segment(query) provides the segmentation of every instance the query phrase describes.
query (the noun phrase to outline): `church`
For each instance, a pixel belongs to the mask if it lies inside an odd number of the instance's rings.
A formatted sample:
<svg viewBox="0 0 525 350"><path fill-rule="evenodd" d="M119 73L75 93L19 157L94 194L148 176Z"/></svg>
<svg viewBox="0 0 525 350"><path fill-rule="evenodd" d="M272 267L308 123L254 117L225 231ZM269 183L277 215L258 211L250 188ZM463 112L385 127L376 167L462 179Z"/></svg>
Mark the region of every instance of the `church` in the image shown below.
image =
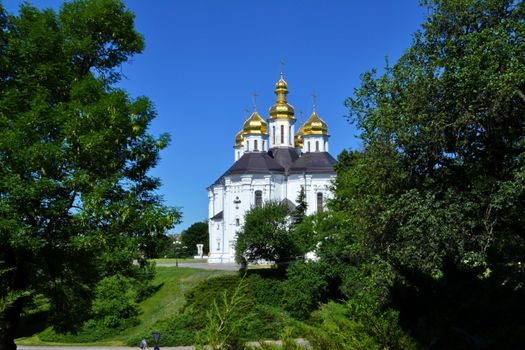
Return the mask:
<svg viewBox="0 0 525 350"><path fill-rule="evenodd" d="M209 263L233 263L235 258L235 245L237 234L242 228L244 216L251 208L260 206L269 201L283 202L291 208L295 207L301 188L306 193L307 215L323 209L327 199L331 196L330 187L335 175L334 166L336 161L328 152L329 147L328 142L329 137L327 124L319 117L314 106L312 114L296 131L295 126L296 119L294 109L287 101L288 85L282 75L275 85L276 103L270 107L268 121L262 118L256 110L247 119L235 137L233 165L208 188L209 206L208 210L209 236Z"/></svg>

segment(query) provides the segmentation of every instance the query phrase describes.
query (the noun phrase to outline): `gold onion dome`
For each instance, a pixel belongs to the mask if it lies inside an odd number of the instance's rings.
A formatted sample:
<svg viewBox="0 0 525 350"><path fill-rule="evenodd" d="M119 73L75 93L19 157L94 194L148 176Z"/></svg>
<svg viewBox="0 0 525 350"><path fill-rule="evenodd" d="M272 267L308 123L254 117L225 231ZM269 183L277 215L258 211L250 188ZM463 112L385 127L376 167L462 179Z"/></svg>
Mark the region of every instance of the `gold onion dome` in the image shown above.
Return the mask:
<svg viewBox="0 0 525 350"><path fill-rule="evenodd" d="M306 135L324 135L328 136L328 130L327 125L317 114L315 110L314 110L311 115L308 119L303 125L303 134Z"/></svg>
<svg viewBox="0 0 525 350"><path fill-rule="evenodd" d="M243 126L243 132L242 130L243 135L248 134L267 134L268 129L267 128L267 124L264 120L257 112L258 111L254 111L250 117L246 120Z"/></svg>
<svg viewBox="0 0 525 350"><path fill-rule="evenodd" d="M243 130L241 130L236 134L235 139L235 147L239 147L243 145L243 139L244 141L243 133L244 135Z"/></svg>
<svg viewBox="0 0 525 350"><path fill-rule="evenodd" d="M273 105L271 107L269 111L270 116L269 120L280 119L294 119L294 107L287 103L286 96L288 93L288 86L281 72L281 76L275 87L275 93L277 97L277 102Z"/></svg>
<svg viewBox="0 0 525 350"><path fill-rule="evenodd" d="M302 148L303 146L303 137L304 129L304 125L305 124L301 125L297 132L295 136L295 141L294 143L296 148Z"/></svg>

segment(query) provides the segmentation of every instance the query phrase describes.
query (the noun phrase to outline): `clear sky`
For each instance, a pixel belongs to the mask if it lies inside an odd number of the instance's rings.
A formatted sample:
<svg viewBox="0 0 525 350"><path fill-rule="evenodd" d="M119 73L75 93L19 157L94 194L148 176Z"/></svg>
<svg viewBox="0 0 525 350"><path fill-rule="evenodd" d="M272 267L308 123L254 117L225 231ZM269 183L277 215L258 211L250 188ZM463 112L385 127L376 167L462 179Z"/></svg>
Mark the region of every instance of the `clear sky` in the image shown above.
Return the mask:
<svg viewBox="0 0 525 350"><path fill-rule="evenodd" d="M344 148L359 149L358 131L346 121L344 101L360 84L359 75L374 67L382 69L386 56L392 64L411 43L413 34L424 20L426 11L418 6L417 0L132 0L126 0L126 5L136 14L136 29L145 36L146 49L121 68L126 78L118 84L133 96L146 95L154 102L158 115L151 128L152 134L171 133L171 145L162 152L160 162L152 174L161 178L163 184L160 190L167 204L181 208L184 222L173 230L178 233L193 223L207 218L208 201L206 188L233 164L234 137L246 119L245 108L252 109L252 92L257 91L257 108L262 117L268 117L268 108L275 102L274 85L279 77L281 59L285 61L284 75L289 87L288 101L294 106L299 120L299 111L304 111L302 122L311 114L313 91L317 96L318 115L328 123L330 152L335 158ZM31 0L39 8L60 8L61 0ZM15 13L21 1L2 0L8 11Z"/></svg>

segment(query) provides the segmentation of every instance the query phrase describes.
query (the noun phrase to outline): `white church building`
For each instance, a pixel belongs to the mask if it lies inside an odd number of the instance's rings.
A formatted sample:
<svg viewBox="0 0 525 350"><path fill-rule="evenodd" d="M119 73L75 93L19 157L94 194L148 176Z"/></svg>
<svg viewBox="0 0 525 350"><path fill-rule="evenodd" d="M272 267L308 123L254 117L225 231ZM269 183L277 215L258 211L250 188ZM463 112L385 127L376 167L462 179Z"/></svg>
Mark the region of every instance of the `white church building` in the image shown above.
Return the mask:
<svg viewBox="0 0 525 350"><path fill-rule="evenodd" d="M334 165L336 161L328 152L328 126L317 114L314 107L313 113L296 132L295 123L294 108L287 102L288 86L281 73L281 78L275 85L276 103L270 107L268 121L264 120L255 110L244 123L242 130L237 133L235 140L233 165L208 188L209 206L209 263L233 263L235 258L235 245L237 234L243 226L244 216L251 208L259 206L268 201L284 202L292 208L295 204L302 187L305 191L308 215L322 209L331 194L330 189L331 182L335 177Z"/></svg>

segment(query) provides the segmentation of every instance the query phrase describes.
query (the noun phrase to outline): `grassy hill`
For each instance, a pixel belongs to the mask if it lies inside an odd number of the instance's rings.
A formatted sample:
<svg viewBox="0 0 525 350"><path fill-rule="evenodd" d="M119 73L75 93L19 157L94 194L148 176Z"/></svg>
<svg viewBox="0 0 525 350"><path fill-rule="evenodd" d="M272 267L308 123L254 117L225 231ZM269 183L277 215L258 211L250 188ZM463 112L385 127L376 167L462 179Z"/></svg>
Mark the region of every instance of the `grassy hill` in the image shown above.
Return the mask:
<svg viewBox="0 0 525 350"><path fill-rule="evenodd" d="M195 269L189 268L157 267L153 286L158 290L152 295L140 303L139 324L131 328L104 337L96 342L82 343L86 345L124 345L126 339L137 337L147 329L153 327L156 322L172 317L177 314L185 302L184 293L202 281L211 277L229 273L224 271ZM57 335L47 325L43 317L46 312L40 312L29 316L22 325L17 343L21 345L61 345L78 344L81 339L74 335Z"/></svg>

